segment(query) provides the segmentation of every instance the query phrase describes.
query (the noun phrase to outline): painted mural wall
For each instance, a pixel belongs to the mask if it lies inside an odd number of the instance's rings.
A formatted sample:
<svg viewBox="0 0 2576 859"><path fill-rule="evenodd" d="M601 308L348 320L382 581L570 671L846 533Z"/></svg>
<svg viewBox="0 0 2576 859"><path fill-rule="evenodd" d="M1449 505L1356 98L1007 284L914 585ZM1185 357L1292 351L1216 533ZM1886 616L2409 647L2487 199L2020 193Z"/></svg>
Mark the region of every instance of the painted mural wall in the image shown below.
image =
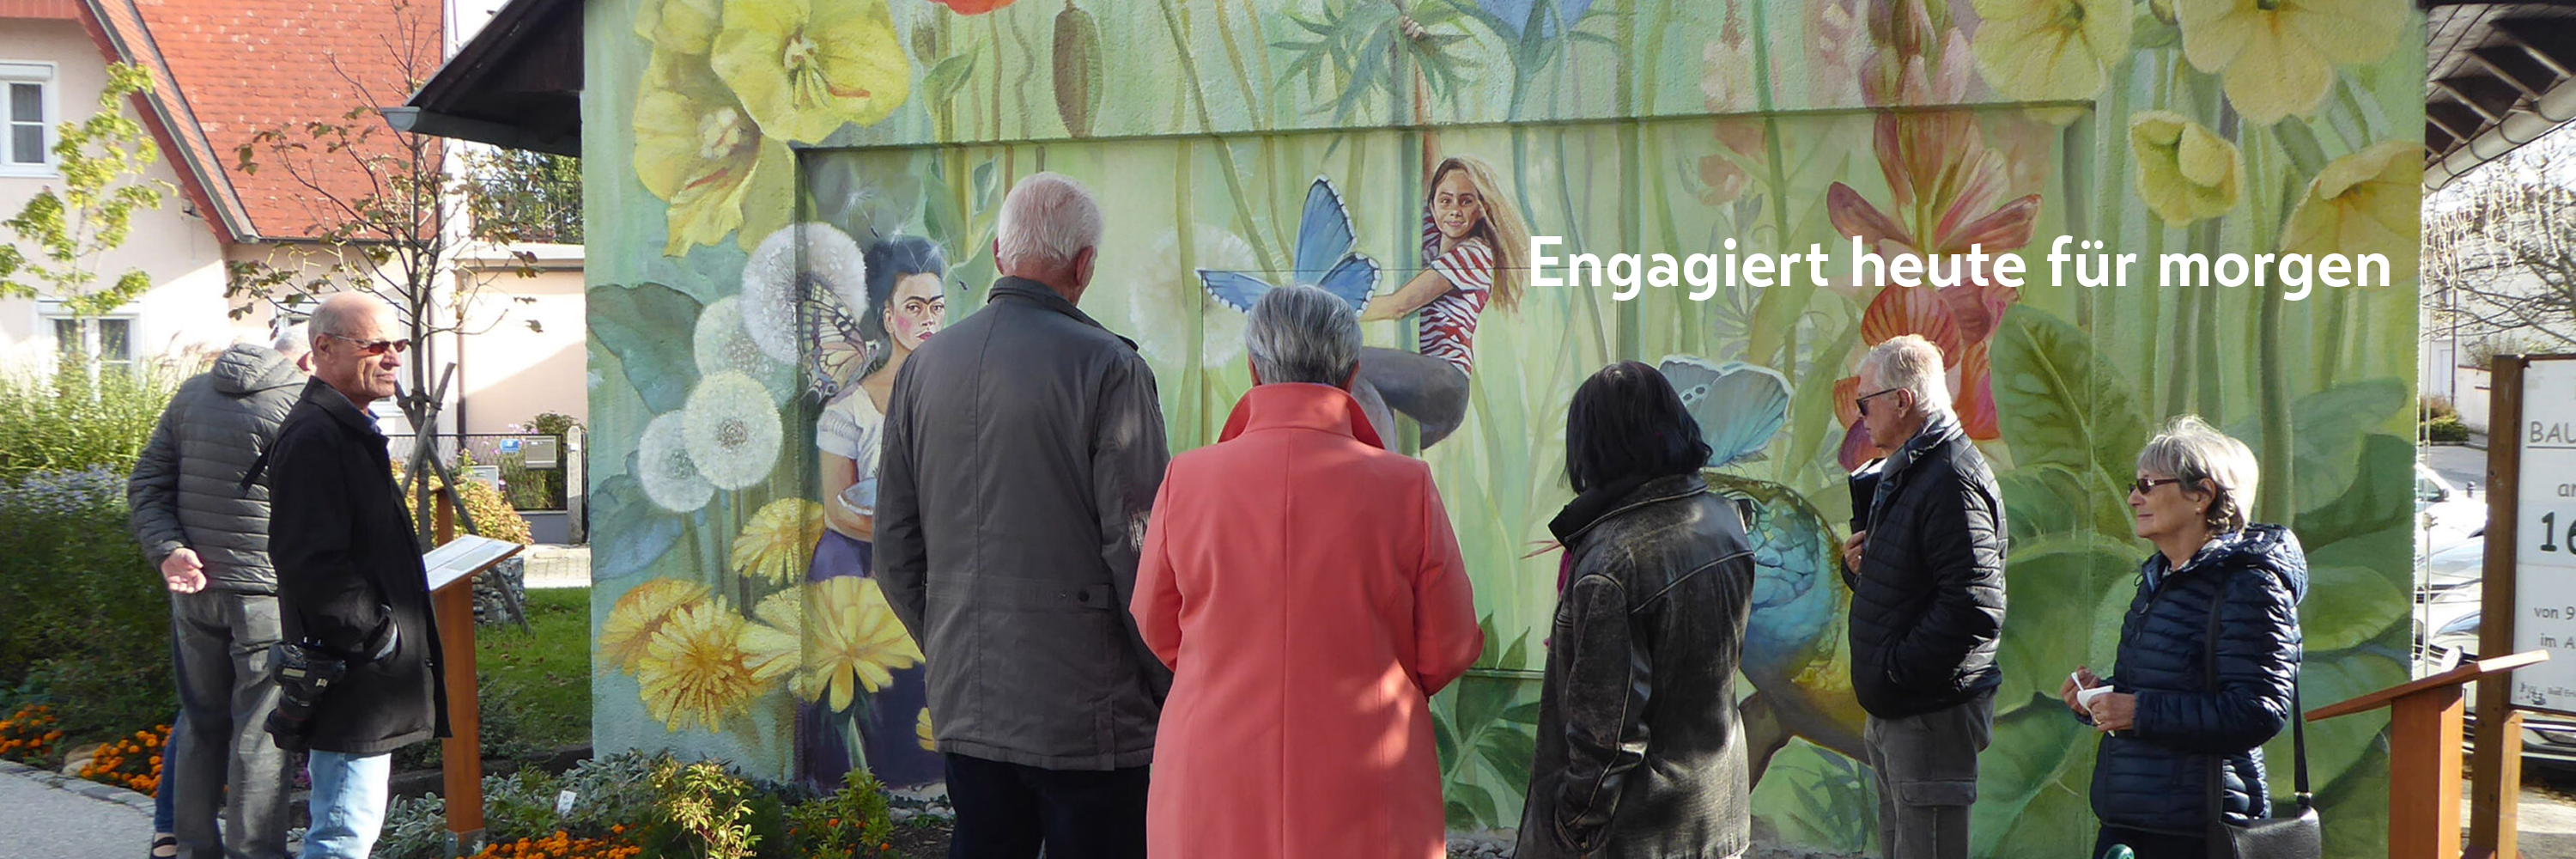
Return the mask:
<svg viewBox="0 0 2576 859"><path fill-rule="evenodd" d="M876 419L894 370L921 340L982 305L998 203L1013 181L1039 169L1071 174L1101 195L1108 226L1085 311L1138 342L1156 371L1175 450L1209 443L1247 386L1238 298L1261 283L1300 281L1385 294L1425 276L1490 283L1430 313L1365 325L1378 387L1403 389L1397 446L1431 463L1468 560L1489 635L1484 664L1434 703L1451 825L1474 830L1517 823L1558 562L1544 524L1571 495L1562 476L1564 404L1588 372L1619 358L1661 363L1711 436L1714 483L1754 505L1760 576L1743 672L1760 834L1825 848L1867 850L1873 805L1842 648L1847 595L1831 547L1849 531L1845 470L1868 455L1852 432L1856 358L1875 342L1918 332L1944 347L1964 424L2002 477L2013 540L1994 745L1984 756L1975 834L1980 855L2071 855L2090 843L2093 734L2054 702L2057 679L2078 664L2106 667L2146 546L2131 538L2123 494L2136 448L2166 416L2197 412L2253 445L2265 466L2258 520L2293 524L2311 556L2303 695L2311 707L2402 681L2407 671L2415 302L2422 28L2404 0L2346 0L2269 8L2226 0L1822 0L1812 3L1538 0L1283 3L1272 0L592 0L588 12L587 181L598 745L721 754L759 773L826 780L863 765L899 789L937 790L936 718L922 707L922 660L866 572ZM1843 260L1855 235L1880 254L2021 253L2036 275L2026 287L1873 288L1846 278L1612 300L1605 288L1533 286L1524 248L1465 265L1441 254L1433 180L1459 176L1477 204L1450 227L1562 237L1571 253L1800 252L1821 243ZM2398 282L2300 295L2276 287L2084 286L2049 278L2042 256L2058 234L2101 240L2123 254L2230 252L2387 253ZM2334 856L2367 852L2385 832L2384 717L2319 723L2309 750Z"/></svg>

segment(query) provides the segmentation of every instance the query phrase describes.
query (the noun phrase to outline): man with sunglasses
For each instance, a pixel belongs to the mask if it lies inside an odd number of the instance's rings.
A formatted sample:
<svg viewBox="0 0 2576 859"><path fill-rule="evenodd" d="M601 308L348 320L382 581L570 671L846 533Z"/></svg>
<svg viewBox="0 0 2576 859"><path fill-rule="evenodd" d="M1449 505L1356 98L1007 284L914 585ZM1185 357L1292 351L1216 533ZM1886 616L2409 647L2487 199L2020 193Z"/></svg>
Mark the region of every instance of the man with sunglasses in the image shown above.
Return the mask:
<svg viewBox="0 0 2576 859"><path fill-rule="evenodd" d="M1966 859L1969 812L1976 796L1977 755L1990 741L1994 691L2001 683L1995 655L2004 615L2005 514L1995 477L1952 413L1941 352L1920 336L1905 335L1878 345L1862 360L1857 406L1873 447L1890 453L1877 466L1878 479L1860 530L1843 544L1844 576L1853 593L1849 626L1853 687L1868 717L1864 737L1877 788L1882 849L1887 859Z"/></svg>
<svg viewBox="0 0 2576 859"><path fill-rule="evenodd" d="M281 745L310 749L310 828L303 842L303 857L368 857L387 808L391 751L422 740L446 736L445 691L435 664L439 647L419 544L393 478L385 437L366 408L398 393L396 377L410 343L395 334L397 323L389 306L359 294L343 293L326 298L311 318L313 379L287 417L267 461L271 500L270 544L277 574L286 667L279 672L284 701L268 726Z"/></svg>

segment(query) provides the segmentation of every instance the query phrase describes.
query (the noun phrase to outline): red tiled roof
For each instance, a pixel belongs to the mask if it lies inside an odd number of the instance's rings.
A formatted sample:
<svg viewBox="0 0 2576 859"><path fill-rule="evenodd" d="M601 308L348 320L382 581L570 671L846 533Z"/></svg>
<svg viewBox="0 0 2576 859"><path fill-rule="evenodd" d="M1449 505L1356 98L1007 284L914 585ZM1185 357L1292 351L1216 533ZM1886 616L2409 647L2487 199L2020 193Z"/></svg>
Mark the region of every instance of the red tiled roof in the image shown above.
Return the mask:
<svg viewBox="0 0 2576 859"><path fill-rule="evenodd" d="M282 127L300 135L303 122L325 121L373 131L368 146L379 153L398 152L394 136L373 109L402 104L416 86L438 68L442 43L442 8L435 0L107 0L106 5L134 5L209 146L249 215L257 235L267 238L311 237L336 220L332 205L311 191L264 146L253 147L257 171L241 171L237 152L263 130ZM348 154L316 154L306 177L344 202L369 193L372 180Z"/></svg>
<svg viewBox="0 0 2576 859"><path fill-rule="evenodd" d="M45 20L79 20L79 4L73 0L0 0L0 18L36 19Z"/></svg>
<svg viewBox="0 0 2576 859"><path fill-rule="evenodd" d="M134 98L140 117L181 179L181 188L220 242L237 243L255 238L258 234L222 166L222 160L202 133L132 0L84 0L74 8L88 13L76 14L108 60L141 66L153 77L153 91ZM0 2L43 3L47 0L0 0Z"/></svg>

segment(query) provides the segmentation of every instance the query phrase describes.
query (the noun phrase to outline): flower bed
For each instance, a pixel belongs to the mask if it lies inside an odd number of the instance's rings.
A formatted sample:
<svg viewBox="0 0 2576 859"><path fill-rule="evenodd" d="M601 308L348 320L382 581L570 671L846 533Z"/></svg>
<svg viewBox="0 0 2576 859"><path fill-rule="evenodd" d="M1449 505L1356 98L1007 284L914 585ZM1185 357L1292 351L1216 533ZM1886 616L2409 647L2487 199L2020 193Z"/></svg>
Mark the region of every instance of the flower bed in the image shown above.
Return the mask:
<svg viewBox="0 0 2576 859"><path fill-rule="evenodd" d="M156 793L163 767L163 753L172 727L165 724L150 729L134 732L131 736L104 744L95 751L89 761L76 773L81 778L121 787L148 795Z"/></svg>

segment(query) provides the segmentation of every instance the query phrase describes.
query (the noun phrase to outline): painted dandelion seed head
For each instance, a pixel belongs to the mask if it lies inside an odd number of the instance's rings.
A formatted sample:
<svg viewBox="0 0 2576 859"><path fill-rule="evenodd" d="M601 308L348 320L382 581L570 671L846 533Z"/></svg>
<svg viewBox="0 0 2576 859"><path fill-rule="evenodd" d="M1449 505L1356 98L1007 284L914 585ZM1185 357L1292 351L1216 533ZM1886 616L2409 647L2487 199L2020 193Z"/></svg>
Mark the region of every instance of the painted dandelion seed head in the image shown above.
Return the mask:
<svg viewBox="0 0 2576 859"><path fill-rule="evenodd" d="M862 249L850 236L829 224L801 223L770 233L753 251L742 272L741 318L751 339L767 357L782 364L793 366L800 360L798 303L822 293L838 297L855 311L864 311L866 266Z"/></svg>
<svg viewBox="0 0 2576 859"><path fill-rule="evenodd" d="M1191 331L1199 332L1201 367L1222 367L1241 359L1246 316L1207 299L1194 269L1252 271L1262 266L1248 242L1223 228L1199 223L1192 232L1192 260L1185 265L1162 266L1129 305L1130 327L1150 357L1186 366ZM1180 233L1169 230L1156 239L1144 258L1180 261Z"/></svg>
<svg viewBox="0 0 2576 859"><path fill-rule="evenodd" d="M740 296L729 296L707 306L700 316L693 334L693 353L701 376L712 376L728 372L739 373L767 383L776 382L783 384L790 365L771 358L746 321L747 305Z"/></svg>
<svg viewBox="0 0 2576 859"><path fill-rule="evenodd" d="M685 428L685 412L675 411L656 417L650 422L639 440L637 475L648 499L658 507L677 513L693 512L704 506L712 495L713 487L701 473L690 453Z"/></svg>
<svg viewBox="0 0 2576 859"><path fill-rule="evenodd" d="M700 474L716 489L738 490L766 479L776 461L781 444L781 424L770 390L749 376L736 372L726 372L702 378L683 410L683 434L688 451Z"/></svg>

